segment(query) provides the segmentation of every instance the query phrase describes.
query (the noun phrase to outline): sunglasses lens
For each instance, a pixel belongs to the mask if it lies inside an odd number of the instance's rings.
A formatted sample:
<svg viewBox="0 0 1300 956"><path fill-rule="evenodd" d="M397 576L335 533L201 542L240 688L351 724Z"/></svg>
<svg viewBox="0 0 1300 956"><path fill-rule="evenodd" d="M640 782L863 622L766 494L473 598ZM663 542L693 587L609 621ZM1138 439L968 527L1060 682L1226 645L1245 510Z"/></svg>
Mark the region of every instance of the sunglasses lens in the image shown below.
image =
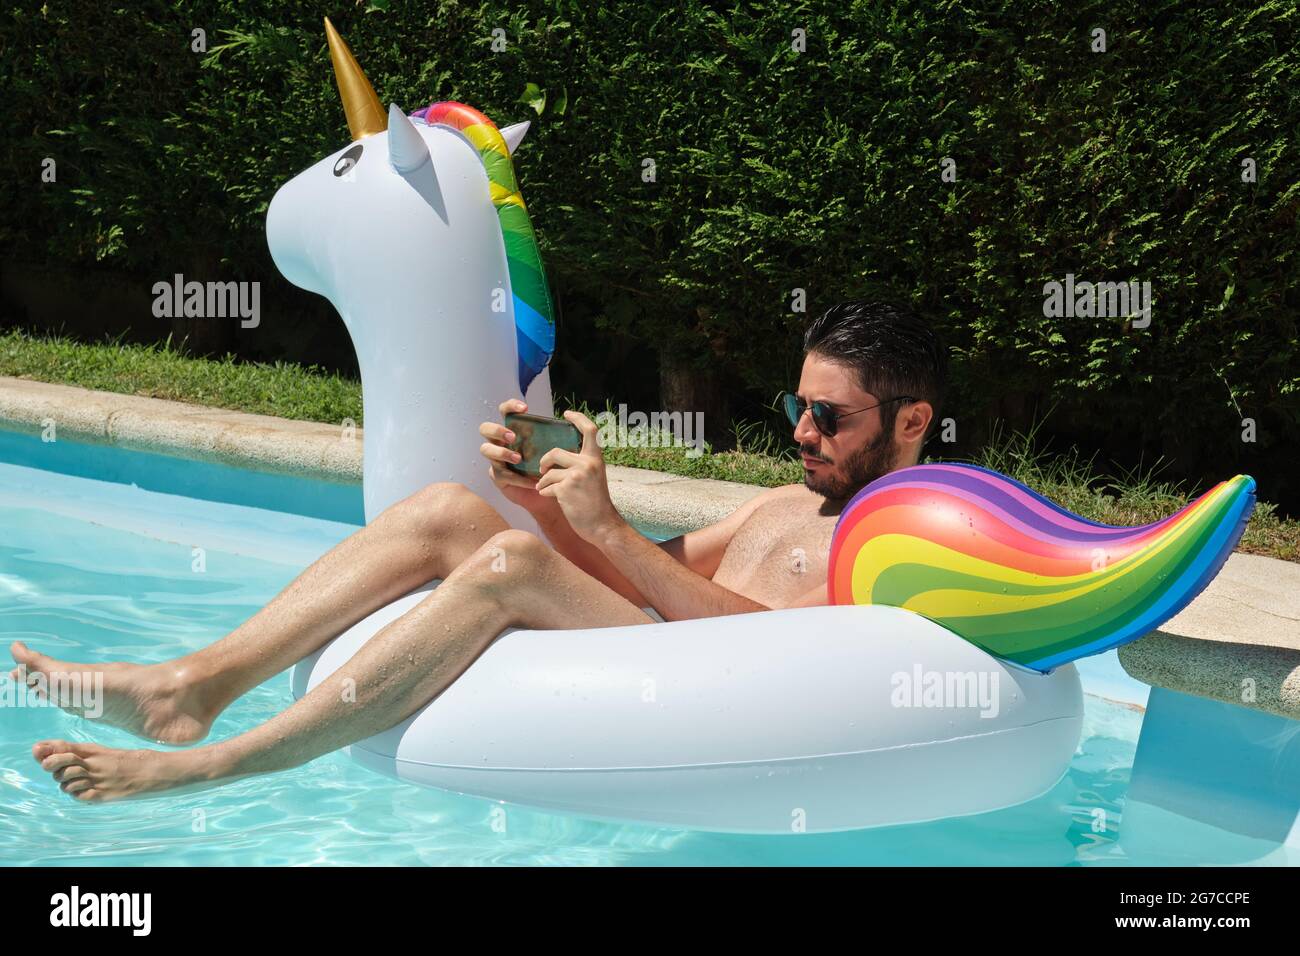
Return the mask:
<svg viewBox="0 0 1300 956"><path fill-rule="evenodd" d="M830 437L835 435L837 428L836 416L829 407L820 402L815 402L812 407L812 413L814 424L823 435Z"/></svg>
<svg viewBox="0 0 1300 956"><path fill-rule="evenodd" d="M784 396L784 406L786 414L792 426L798 426L799 420L801 416L801 410L796 396L792 394L788 393Z"/></svg>
<svg viewBox="0 0 1300 956"><path fill-rule="evenodd" d="M837 429L837 417L830 407L821 402L814 402L811 407L811 412L814 425L820 433L828 437L835 436ZM792 426L798 427L803 412L807 409L794 394L787 393L784 397L784 405L787 416Z"/></svg>

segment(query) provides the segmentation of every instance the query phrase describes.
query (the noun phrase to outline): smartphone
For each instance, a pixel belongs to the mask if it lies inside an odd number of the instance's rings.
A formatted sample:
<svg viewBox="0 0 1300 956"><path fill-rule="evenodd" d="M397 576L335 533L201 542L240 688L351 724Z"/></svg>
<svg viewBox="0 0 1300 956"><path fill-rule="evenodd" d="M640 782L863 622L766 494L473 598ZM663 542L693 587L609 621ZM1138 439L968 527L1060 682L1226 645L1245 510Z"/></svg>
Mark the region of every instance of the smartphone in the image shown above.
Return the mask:
<svg viewBox="0 0 1300 956"><path fill-rule="evenodd" d="M507 463L507 467L517 472L535 477L540 475L540 460L546 452L554 448L561 448L575 452L580 451L582 443L581 434L575 426L566 420L526 414L509 413L504 416L503 425L515 433L515 441L508 447L521 454L522 460L517 463Z"/></svg>

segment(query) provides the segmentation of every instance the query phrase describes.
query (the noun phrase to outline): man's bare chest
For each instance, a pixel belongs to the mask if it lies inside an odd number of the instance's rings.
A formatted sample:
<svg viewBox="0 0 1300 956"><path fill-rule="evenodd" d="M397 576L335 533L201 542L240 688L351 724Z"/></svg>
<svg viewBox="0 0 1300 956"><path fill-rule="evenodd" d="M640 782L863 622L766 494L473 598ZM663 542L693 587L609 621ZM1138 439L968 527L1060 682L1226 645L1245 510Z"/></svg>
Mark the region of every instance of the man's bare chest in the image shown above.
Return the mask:
<svg viewBox="0 0 1300 956"><path fill-rule="evenodd" d="M826 580L830 544L837 515L819 515L815 509L778 502L756 510L733 537L713 578L716 583L763 603L783 603L797 598Z"/></svg>

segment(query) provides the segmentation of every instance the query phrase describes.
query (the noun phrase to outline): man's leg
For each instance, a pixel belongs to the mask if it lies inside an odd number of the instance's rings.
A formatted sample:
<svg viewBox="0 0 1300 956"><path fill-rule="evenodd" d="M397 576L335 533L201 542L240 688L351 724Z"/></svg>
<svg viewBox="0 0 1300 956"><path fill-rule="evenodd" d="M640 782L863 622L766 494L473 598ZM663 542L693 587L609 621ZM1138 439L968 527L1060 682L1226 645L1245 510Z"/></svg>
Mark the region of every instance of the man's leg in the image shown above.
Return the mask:
<svg viewBox="0 0 1300 956"><path fill-rule="evenodd" d="M92 744L43 741L34 746L33 755L67 792L84 801L107 801L162 791L185 792L219 785L245 776L288 769L396 725L436 696L461 675L507 626L542 629L643 624L652 621L643 611L526 532L511 530L495 535L449 575L429 597L379 631L345 665L285 711L251 731L225 741L185 751L116 750Z"/></svg>
<svg viewBox="0 0 1300 956"><path fill-rule="evenodd" d="M81 673L83 683L102 672L104 691L102 720L154 741L176 744L202 740L219 713L237 697L305 657L370 613L431 580L443 578L494 534L509 526L488 502L457 483L436 483L387 508L375 520L321 556L263 608L227 636L194 653L156 665L112 664L91 666L54 660L15 641L10 652L28 674ZM21 667L10 674L19 680Z"/></svg>

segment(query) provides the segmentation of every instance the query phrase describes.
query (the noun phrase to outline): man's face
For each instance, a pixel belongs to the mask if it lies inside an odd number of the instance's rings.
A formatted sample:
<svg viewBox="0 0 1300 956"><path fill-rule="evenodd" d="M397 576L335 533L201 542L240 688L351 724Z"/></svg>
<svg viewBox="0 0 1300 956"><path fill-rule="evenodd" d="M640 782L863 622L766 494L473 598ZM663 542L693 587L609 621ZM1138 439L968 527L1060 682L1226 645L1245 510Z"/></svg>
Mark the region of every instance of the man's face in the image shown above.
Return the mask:
<svg viewBox="0 0 1300 956"><path fill-rule="evenodd" d="M846 499L867 484L893 470L899 455L893 437L883 433L881 413L896 415L897 405L886 405L840 419L834 437L823 436L814 426L810 410L804 413L794 431L805 472L805 484L812 491L831 499ZM877 404L882 399L863 390L850 369L811 353L805 357L797 395L807 406L816 401L826 402L842 415Z"/></svg>

